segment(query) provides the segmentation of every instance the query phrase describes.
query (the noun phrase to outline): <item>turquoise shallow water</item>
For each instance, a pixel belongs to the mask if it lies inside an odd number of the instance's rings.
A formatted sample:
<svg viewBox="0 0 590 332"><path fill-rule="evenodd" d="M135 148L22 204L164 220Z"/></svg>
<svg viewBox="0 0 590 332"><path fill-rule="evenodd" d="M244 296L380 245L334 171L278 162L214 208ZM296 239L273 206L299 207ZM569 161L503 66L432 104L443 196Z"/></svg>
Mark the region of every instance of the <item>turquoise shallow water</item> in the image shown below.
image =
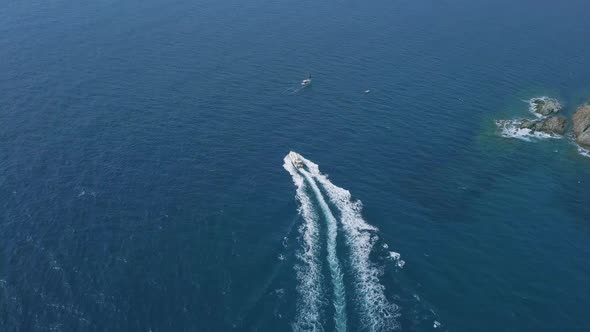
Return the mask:
<svg viewBox="0 0 590 332"><path fill-rule="evenodd" d="M590 158L581 156L568 139L522 140L500 136L494 121L529 116L524 100L545 94L562 100L567 116L590 97L589 4L585 1L398 1L184 1L8 1L0 12L0 288L0 331L278 331L312 327L335 330L336 307L328 243L330 213L336 220L335 257L341 269L347 330L456 331L569 331L590 329L586 316L590 291ZM283 159L292 149L320 167L312 178L320 193L304 180L299 198L293 176L283 168ZM351 200L332 201L330 185L350 191L353 201L363 201L359 217L345 219ZM306 196L318 231L306 243L302 198ZM312 72L313 86L299 91L299 81ZM400 253L405 265L389 258L390 251ZM316 262L315 274L302 273L311 263ZM349 225L355 220L364 223L360 230ZM311 260L301 255L311 247Z"/></svg>

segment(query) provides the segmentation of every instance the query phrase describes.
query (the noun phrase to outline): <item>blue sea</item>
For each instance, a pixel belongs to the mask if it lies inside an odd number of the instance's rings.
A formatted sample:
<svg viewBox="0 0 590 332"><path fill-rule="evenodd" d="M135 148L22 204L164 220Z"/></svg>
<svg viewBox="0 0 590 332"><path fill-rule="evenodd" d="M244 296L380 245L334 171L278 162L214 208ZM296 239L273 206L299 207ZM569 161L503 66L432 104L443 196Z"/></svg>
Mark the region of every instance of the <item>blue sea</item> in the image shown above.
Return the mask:
<svg viewBox="0 0 590 332"><path fill-rule="evenodd" d="M96 0L4 0L0 12L0 331L146 331L590 331L590 159L567 136L558 138L505 135L496 122L531 116L527 100L545 95L560 100L568 117L590 97L590 3L586 0L374 0L370 1L250 0ZM288 152L294 151L305 167L295 168ZM310 73L314 82L304 89L299 82Z"/></svg>

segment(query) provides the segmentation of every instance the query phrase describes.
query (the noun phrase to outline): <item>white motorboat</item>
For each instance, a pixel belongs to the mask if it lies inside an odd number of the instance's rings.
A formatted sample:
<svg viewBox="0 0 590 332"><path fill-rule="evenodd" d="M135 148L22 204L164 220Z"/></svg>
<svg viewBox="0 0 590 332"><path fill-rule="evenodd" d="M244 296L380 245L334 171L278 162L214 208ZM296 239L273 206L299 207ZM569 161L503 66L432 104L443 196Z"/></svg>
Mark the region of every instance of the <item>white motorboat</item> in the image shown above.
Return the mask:
<svg viewBox="0 0 590 332"><path fill-rule="evenodd" d="M290 153L289 151L289 158L294 166L299 169L299 168L303 168L305 166L303 160L302 160L300 155L296 153L291 151Z"/></svg>
<svg viewBox="0 0 590 332"><path fill-rule="evenodd" d="M301 82L301 86L304 87L311 85L312 81L311 79L311 75L307 75L309 76Z"/></svg>

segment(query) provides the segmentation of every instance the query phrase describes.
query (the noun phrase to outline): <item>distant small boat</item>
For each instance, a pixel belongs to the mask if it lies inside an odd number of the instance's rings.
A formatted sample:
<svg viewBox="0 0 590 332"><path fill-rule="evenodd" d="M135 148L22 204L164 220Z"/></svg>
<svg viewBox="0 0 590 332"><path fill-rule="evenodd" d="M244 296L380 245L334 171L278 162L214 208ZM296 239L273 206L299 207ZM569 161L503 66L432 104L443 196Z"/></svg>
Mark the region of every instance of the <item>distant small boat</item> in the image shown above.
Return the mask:
<svg viewBox="0 0 590 332"><path fill-rule="evenodd" d="M301 86L304 87L311 85L312 81L311 79L311 75L307 75L309 76L301 82Z"/></svg>
<svg viewBox="0 0 590 332"><path fill-rule="evenodd" d="M367 91L366 89L364 93L367 94L371 92L371 90L367 89Z"/></svg>

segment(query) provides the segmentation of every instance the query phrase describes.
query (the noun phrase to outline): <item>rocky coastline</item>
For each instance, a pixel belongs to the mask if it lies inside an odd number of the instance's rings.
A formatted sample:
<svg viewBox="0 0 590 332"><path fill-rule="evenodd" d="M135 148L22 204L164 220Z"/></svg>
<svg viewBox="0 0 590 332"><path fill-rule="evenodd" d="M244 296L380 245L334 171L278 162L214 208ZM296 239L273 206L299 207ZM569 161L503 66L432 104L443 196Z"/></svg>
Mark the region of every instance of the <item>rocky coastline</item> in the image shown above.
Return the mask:
<svg viewBox="0 0 590 332"><path fill-rule="evenodd" d="M579 107L573 116L573 132L577 143L586 148L590 148L590 103L588 103Z"/></svg>
<svg viewBox="0 0 590 332"><path fill-rule="evenodd" d="M576 111L570 119L560 115L563 108L562 104L556 99L545 97L536 97L529 100L529 111L534 114L536 118L530 119L500 120L495 122L502 132L502 136L520 138L529 141L533 138L559 138L564 136L573 137L580 153L586 156L590 156L590 102L578 107ZM567 131L571 120L571 133Z"/></svg>

